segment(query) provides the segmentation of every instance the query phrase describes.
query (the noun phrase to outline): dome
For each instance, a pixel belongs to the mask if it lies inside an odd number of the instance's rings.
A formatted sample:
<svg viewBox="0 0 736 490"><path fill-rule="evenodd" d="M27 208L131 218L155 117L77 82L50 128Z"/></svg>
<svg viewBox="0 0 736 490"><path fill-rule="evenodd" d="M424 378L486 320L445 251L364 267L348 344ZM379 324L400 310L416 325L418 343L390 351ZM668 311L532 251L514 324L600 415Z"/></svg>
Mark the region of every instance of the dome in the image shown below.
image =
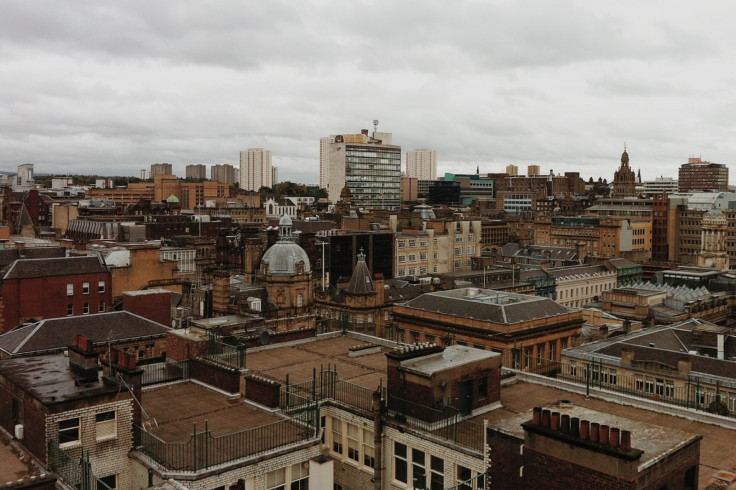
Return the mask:
<svg viewBox="0 0 736 490"><path fill-rule="evenodd" d="M262 259L266 275L279 275L286 276L295 275L299 273L311 274L311 268L309 259L307 253L297 244L290 240L282 240L277 242L266 251ZM303 269L299 272L298 267L299 262L303 262Z"/></svg>
<svg viewBox="0 0 736 490"><path fill-rule="evenodd" d="M271 275L290 276L298 274L307 274L311 273L311 268L309 259L307 253L297 244L292 239L291 234L292 220L288 215L284 215L280 218L279 225L280 237L278 241L267 250L262 259L262 269L266 275Z"/></svg>
<svg viewBox="0 0 736 490"><path fill-rule="evenodd" d="M166 200L167 203L178 203L179 201L179 200L175 194L174 196L173 192Z"/></svg>
<svg viewBox="0 0 736 490"><path fill-rule="evenodd" d="M286 214L281 217L279 222L279 226L292 226L293 224L292 219Z"/></svg>

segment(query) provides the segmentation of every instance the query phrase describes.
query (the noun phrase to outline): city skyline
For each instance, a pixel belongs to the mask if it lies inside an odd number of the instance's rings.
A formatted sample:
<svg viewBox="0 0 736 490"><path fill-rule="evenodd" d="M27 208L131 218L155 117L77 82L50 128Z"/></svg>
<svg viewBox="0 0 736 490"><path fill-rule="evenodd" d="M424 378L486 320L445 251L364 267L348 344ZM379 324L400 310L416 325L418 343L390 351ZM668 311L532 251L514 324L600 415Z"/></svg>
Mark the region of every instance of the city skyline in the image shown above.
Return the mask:
<svg viewBox="0 0 736 490"><path fill-rule="evenodd" d="M736 155L731 108L734 104L727 58L733 35L727 21L732 5L704 5L695 11L679 5L628 2L605 5L570 2L560 4L495 2L487 4L426 2L417 7L380 3L348 9L334 2L308 2L294 6L273 2L247 9L235 3L204 7L194 3L158 6L126 4L104 7L90 2L73 11L51 2L0 6L0 45L3 53L0 125L0 170L12 172L19 164L34 163L38 173L100 173L135 176L155 162L170 162L181 176L187 164L236 164L242 148L269 148L283 180L318 183L320 137L373 128L372 120L379 120L378 131L393 132L394 143L405 149L430 148L437 150L437 174L502 172L508 165L539 165L542 173L580 172L582 178L612 178L625 142L635 171L641 170L643 181L660 176L677 178L677 169L692 157L729 165Z"/></svg>

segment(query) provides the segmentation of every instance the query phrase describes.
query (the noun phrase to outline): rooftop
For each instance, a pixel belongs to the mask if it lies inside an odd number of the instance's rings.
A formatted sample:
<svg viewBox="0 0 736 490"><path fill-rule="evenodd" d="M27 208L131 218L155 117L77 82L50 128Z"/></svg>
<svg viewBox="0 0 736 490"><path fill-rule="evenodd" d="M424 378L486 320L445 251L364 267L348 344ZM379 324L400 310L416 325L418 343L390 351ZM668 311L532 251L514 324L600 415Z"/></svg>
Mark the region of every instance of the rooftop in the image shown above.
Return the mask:
<svg viewBox="0 0 736 490"><path fill-rule="evenodd" d="M409 371L426 376L431 376L446 369L455 367L474 362L491 357L497 357L501 354L458 345L447 347L441 352L407 360L401 362L401 367Z"/></svg>
<svg viewBox="0 0 736 490"><path fill-rule="evenodd" d="M24 355L63 350L72 343L75 334L81 334L92 339L94 343L105 342L116 342L139 338L154 336L162 336L169 331L169 327L126 311L114 312L48 319L26 326L20 327L0 335L0 350L11 355Z"/></svg>
<svg viewBox="0 0 736 490"><path fill-rule="evenodd" d="M458 317L468 318L502 324L511 324L571 313L569 309L548 298L479 288L464 288L460 289L427 293L400 305L406 308L432 312Z"/></svg>
<svg viewBox="0 0 736 490"><path fill-rule="evenodd" d="M43 356L24 357L0 361L0 373L12 381L14 385L21 387L45 405L118 392L120 388L118 384L106 384L99 378L93 381L81 382L69 367L69 359L64 356L47 355Z"/></svg>
<svg viewBox="0 0 736 490"><path fill-rule="evenodd" d="M572 404L572 409L576 414L583 413L593 421L610 421L612 426L631 431L631 441L632 447L644 450L641 462L649 461L663 454L664 446L669 442L686 439L695 435L702 435L699 474L699 488L705 488L716 480L713 475L720 470L732 471L736 466L736 453L731 450L735 434L733 430L669 415L664 411L651 411L576 394L548 386L526 382L520 382L502 387L501 394L502 408L478 416L475 420L482 423L485 418L489 421L489 426L511 432L523 429L515 424L532 420L532 407L539 406L547 408L553 407L562 413L565 409L559 407L560 400L566 400Z"/></svg>

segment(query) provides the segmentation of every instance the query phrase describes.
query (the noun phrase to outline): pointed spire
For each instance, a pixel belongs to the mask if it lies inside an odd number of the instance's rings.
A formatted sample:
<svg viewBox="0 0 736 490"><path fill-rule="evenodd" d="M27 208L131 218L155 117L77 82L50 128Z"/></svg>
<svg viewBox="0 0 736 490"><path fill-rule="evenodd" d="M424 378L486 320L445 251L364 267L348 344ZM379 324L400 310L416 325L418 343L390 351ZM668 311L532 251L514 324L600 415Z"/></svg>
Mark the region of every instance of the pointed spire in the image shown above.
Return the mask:
<svg viewBox="0 0 736 490"><path fill-rule="evenodd" d="M476 175L479 175L479 165L477 165L476 171Z"/></svg>

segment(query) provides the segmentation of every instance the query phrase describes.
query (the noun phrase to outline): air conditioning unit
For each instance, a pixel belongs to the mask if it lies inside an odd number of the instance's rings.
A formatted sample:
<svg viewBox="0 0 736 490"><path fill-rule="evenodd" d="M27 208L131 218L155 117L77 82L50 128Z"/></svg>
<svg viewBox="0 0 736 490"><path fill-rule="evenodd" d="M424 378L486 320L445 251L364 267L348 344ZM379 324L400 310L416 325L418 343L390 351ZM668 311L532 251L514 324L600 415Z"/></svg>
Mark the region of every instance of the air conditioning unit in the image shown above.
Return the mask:
<svg viewBox="0 0 736 490"><path fill-rule="evenodd" d="M24 426L21 424L16 424L14 428L14 434L16 439L22 441L24 437Z"/></svg>

